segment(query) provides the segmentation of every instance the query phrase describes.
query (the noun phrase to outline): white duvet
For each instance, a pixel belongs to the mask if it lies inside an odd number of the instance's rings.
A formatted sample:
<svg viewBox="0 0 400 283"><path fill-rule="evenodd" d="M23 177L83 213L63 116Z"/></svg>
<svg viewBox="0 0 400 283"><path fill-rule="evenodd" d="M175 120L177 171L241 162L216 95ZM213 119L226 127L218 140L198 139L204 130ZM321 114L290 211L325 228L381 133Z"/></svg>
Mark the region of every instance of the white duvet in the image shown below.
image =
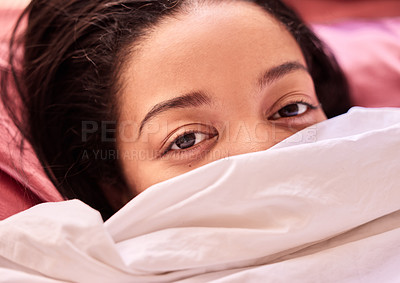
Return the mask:
<svg viewBox="0 0 400 283"><path fill-rule="evenodd" d="M78 200L40 205L0 222L0 282L177 282L400 282L400 110L355 108L346 114L305 129L266 151L242 155L220 160L152 187L131 201L104 224L99 213Z"/></svg>

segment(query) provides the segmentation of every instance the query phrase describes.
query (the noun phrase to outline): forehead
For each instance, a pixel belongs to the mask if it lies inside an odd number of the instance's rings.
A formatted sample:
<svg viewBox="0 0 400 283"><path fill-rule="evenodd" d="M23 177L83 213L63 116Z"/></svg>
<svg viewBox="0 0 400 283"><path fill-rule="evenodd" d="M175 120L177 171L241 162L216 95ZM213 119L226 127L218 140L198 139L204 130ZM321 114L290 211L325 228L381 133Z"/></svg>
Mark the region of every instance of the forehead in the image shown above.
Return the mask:
<svg viewBox="0 0 400 283"><path fill-rule="evenodd" d="M149 33L136 50L129 61L122 76L126 87L124 93L135 93L136 107L132 105L131 113L141 116L140 112L145 111L157 102L195 90L202 90L214 92L226 91L229 87L234 86L238 89L249 87L266 69L288 61L298 61L305 64L301 51L294 39L282 25L262 9L254 4L239 1L235 2L227 1L219 4L203 5L195 7L163 21Z"/></svg>

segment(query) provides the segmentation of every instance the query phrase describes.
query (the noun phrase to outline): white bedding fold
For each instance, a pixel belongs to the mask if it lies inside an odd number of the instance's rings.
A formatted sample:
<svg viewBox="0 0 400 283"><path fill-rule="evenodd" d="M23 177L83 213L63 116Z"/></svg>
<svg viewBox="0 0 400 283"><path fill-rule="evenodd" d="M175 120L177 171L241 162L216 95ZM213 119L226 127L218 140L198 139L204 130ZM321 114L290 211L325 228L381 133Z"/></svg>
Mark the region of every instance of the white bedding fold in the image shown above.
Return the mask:
<svg viewBox="0 0 400 283"><path fill-rule="evenodd" d="M130 202L104 224L98 213L79 201L43 204L0 222L0 282L39 282L34 279L41 278L79 282L162 282L167 281L202 282L214 280L221 282L400 282L400 248L400 109L367 109L357 108L344 115L305 129L266 151L242 155L218 161L149 188Z"/></svg>

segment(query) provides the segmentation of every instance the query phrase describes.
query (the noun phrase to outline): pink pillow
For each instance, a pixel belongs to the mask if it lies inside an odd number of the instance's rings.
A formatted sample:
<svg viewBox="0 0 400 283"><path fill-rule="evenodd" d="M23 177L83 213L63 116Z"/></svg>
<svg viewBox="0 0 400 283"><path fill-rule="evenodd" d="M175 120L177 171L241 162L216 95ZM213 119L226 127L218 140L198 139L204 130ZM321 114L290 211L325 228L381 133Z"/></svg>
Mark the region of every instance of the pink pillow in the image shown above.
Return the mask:
<svg viewBox="0 0 400 283"><path fill-rule="evenodd" d="M21 155L19 146L17 130L10 120L6 117L3 109L0 109L0 197L0 220L26 209L41 202L54 201L60 201L63 199L51 182L45 174L31 148L27 144L24 148L24 155Z"/></svg>
<svg viewBox="0 0 400 283"><path fill-rule="evenodd" d="M355 105L369 107L400 107L400 17L374 20L365 20L349 21L335 24L325 25L315 25L314 29L321 39L325 41L332 50L346 74L349 80L352 100Z"/></svg>
<svg viewBox="0 0 400 283"><path fill-rule="evenodd" d="M51 201L59 201L64 200L45 174L31 148L27 144L24 148L24 155L21 155L19 147L18 131L14 125L7 116L0 103L0 197L0 220L19 212L39 203ZM0 69L3 71L8 69L7 60L8 38L11 33L10 29L21 10L0 10L0 27L4 28L0 30Z"/></svg>

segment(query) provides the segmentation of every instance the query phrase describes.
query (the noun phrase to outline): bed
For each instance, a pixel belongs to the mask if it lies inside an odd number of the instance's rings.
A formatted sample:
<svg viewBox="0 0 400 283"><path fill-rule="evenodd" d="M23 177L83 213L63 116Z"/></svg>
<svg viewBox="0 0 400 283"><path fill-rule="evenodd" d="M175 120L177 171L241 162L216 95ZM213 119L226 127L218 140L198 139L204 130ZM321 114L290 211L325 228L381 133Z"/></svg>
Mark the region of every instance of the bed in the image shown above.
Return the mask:
<svg viewBox="0 0 400 283"><path fill-rule="evenodd" d="M354 105L369 107L386 107L374 109L355 107L346 114L304 129L268 150L219 160L183 175L153 186L131 201L105 223L99 213L78 200L65 201L46 177L29 145L25 145L24 156L20 154L18 131L0 108L0 220L0 255L0 282L256 282L399 282L400 244L400 189L399 184L400 160L400 95L400 17L349 19L312 24L314 29L333 51L348 76ZM4 1L0 6L0 21L12 22L26 3ZM7 40L10 33L3 30L0 39L0 69L7 73Z"/></svg>

